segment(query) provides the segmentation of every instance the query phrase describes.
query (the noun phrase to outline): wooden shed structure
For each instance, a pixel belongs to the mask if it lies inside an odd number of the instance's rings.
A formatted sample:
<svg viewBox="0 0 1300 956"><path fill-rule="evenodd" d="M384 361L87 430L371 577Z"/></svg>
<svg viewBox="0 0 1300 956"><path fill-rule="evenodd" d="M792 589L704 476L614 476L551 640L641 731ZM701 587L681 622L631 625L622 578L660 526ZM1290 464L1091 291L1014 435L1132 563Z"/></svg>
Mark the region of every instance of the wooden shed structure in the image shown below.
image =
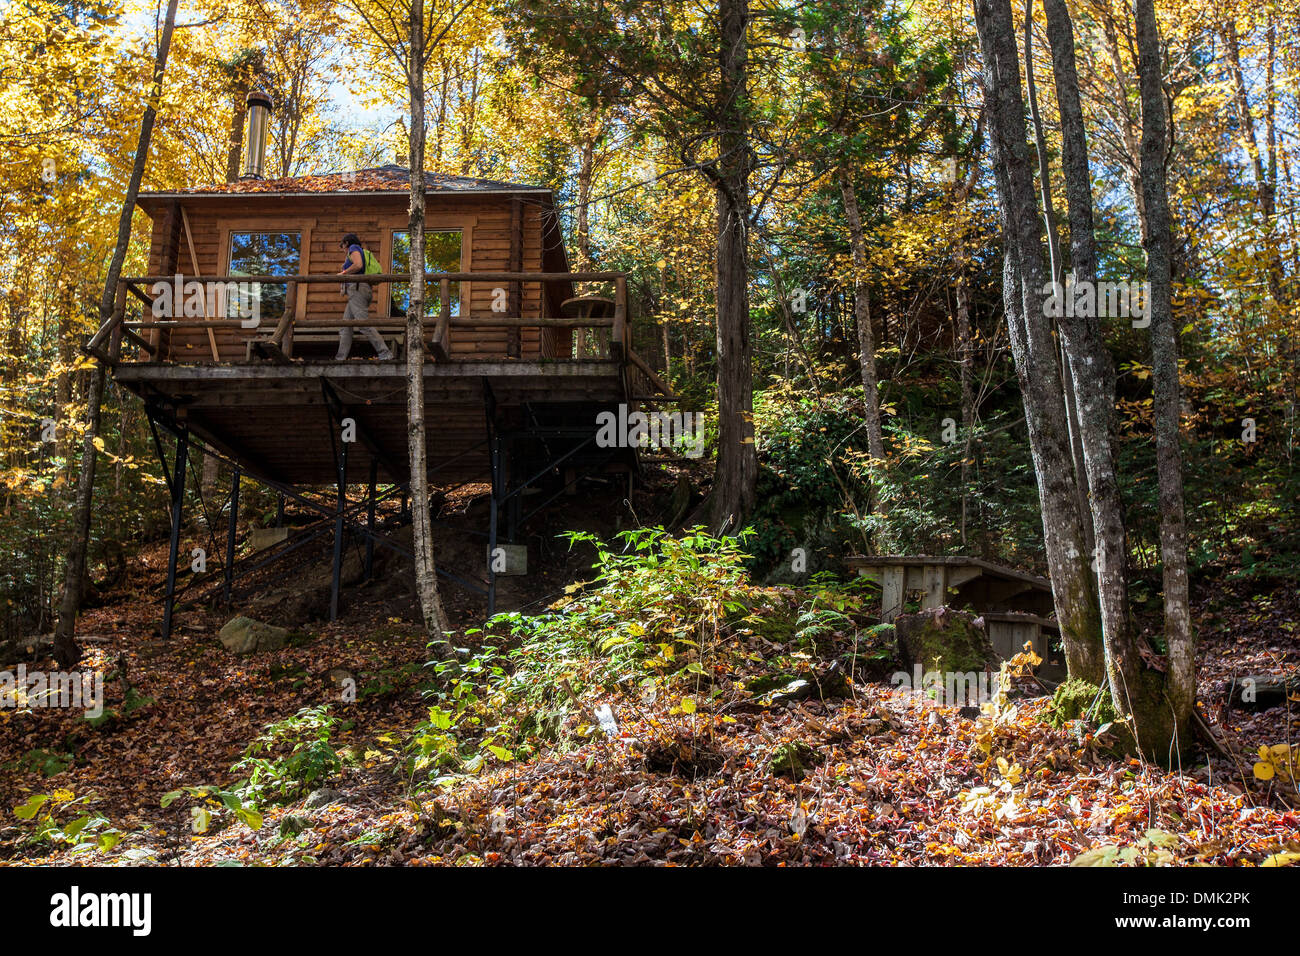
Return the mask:
<svg viewBox="0 0 1300 956"><path fill-rule="evenodd" d="M376 488L404 495L408 474L405 360L401 353L409 303L409 169L392 166L274 180L252 178L204 188L140 193L138 204L151 220L148 275L122 278L113 315L86 347L109 366L116 381L144 400L171 489L174 527L162 630L169 631L188 449L198 443L235 466L224 587L242 572L234 558L239 477L251 477L323 513L315 533L335 533L336 597L338 556L348 533L402 551L375 527ZM635 472L636 449L597 447L598 414L671 399L668 388L632 350L626 275L570 272L551 190L524 185L428 173L426 222L425 419L430 481L441 487L475 481L492 486L487 554L513 537L521 520L521 493L527 488L551 490L548 502L586 470ZM371 283L375 293L367 321L343 322L341 237L353 232L380 263L381 273L352 278ZM357 334L348 360L334 359L343 326L377 328L395 356L380 362L364 336ZM485 592L493 609L495 570L485 558L485 568L446 575ZM327 484L336 487L335 507L323 510L304 489ZM170 464L160 431L176 438ZM287 552L303 542L291 537L278 547ZM498 535L498 510L504 508L506 528Z"/></svg>
<svg viewBox="0 0 1300 956"><path fill-rule="evenodd" d="M1053 618L1054 606L1049 579L970 556L887 555L868 556L856 555L844 557L845 564L856 570L859 576L881 585L880 619L891 623L912 599L921 610L943 606L968 608L983 617L993 648L1002 659L1010 659L1030 641L1036 654L1045 660L1049 657L1051 641L1059 636L1059 626Z"/></svg>

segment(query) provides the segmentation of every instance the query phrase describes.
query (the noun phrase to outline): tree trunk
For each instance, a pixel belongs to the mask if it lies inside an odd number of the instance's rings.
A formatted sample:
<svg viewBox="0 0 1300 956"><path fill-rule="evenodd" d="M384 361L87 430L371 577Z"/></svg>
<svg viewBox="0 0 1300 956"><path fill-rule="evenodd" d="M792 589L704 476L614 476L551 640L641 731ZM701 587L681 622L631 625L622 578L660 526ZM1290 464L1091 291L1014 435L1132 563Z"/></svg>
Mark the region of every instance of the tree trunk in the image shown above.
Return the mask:
<svg viewBox="0 0 1300 956"><path fill-rule="evenodd" d="M1275 302L1282 303L1284 299L1282 284L1282 263L1278 239L1276 234L1274 181L1275 177L1275 144L1272 112L1273 94L1271 76L1273 58L1270 54L1267 65L1270 77L1265 95L1266 133L1269 157L1269 168L1265 167L1265 159L1260 150L1240 57L1239 38L1234 15L1230 14L1226 19L1222 30L1230 73L1233 80L1234 100L1243 132L1244 145L1251 163L1255 182L1256 199L1260 213L1268 263L1267 278L1271 296Z"/></svg>
<svg viewBox="0 0 1300 956"><path fill-rule="evenodd" d="M75 622L82 600L90 527L101 405L105 382L105 370L99 362L95 360L87 391L87 426L84 434L81 465L76 494L74 520L54 641L54 653L60 667L66 669L75 666L81 658L81 651L75 640ZM100 326L114 315L117 287L130 239L131 222L149 151L152 134L174 27L178 0L169 0L155 61L148 104L144 112L132 170L121 210L115 249L107 271L99 310Z"/></svg>
<svg viewBox="0 0 1300 956"><path fill-rule="evenodd" d="M975 403L973 384L973 353L971 329L969 286L964 272L965 264L964 241L959 256L961 271L955 280L956 314L955 318L960 384L963 443L963 451L961 465L961 483L962 489L960 531L963 550L967 548L967 535L969 487L969 470L974 437Z"/></svg>
<svg viewBox="0 0 1300 956"><path fill-rule="evenodd" d="M1150 285L1149 302L1158 494L1161 516L1160 536L1163 571L1165 639L1169 650L1164 698L1145 701L1147 714L1138 713L1140 730L1145 716L1153 730L1148 746L1156 756L1164 758L1169 747L1187 748L1191 742L1188 732L1195 695L1195 646L1190 624L1186 534L1180 437L1179 351L1172 307L1172 229L1168 200L1165 164L1167 135L1160 41L1153 0L1136 0L1135 7L1142 128L1141 174L1147 219L1147 274Z"/></svg>
<svg viewBox="0 0 1300 956"><path fill-rule="evenodd" d="M249 90L236 88L232 104L233 108L229 138L226 168L226 182L237 182L241 169L244 131L247 114L246 96Z"/></svg>
<svg viewBox="0 0 1300 956"><path fill-rule="evenodd" d="M853 263L854 309L860 352L861 374L864 392L864 416L870 457L877 462L884 462L882 422L875 358L874 337L871 321L869 294L866 284L867 260L866 243L856 193L847 168L842 166L837 175L849 229Z"/></svg>
<svg viewBox="0 0 1300 956"><path fill-rule="evenodd" d="M1127 688L1147 682L1139 673L1140 656L1129 626L1125 529L1112 440L1114 421L1115 381L1113 358L1105 347L1099 317L1062 314L1059 321L1063 345L1080 408L1081 440L1090 488L1091 522L1095 531L1095 557L1108 680L1113 699L1127 700ZM1098 259L1094 228L1090 170L1075 60L1073 31L1065 0L1044 0L1062 131L1062 162L1068 203L1072 262L1077 282L1096 282Z"/></svg>
<svg viewBox="0 0 1300 956"><path fill-rule="evenodd" d="M416 585L425 630L435 642L443 642L449 626L438 592L429 501L426 444L424 386L425 240L424 229L425 205L424 157L426 136L424 109L425 32L423 0L410 0L410 50L407 70L411 117L409 137L410 185L409 225L411 282L405 334L410 485Z"/></svg>
<svg viewBox="0 0 1300 956"><path fill-rule="evenodd" d="M963 222L958 232L955 254L956 274L954 285L956 303L955 334L959 372L963 437L963 449L961 465L962 498L961 503L960 531L963 550L968 547L968 508L970 493L969 477L975 438L974 433L977 405L974 387L974 347L972 331L970 284L967 275L970 259L966 226ZM978 164L973 156L970 168L963 179L959 179L954 198L959 209L966 206L978 175ZM976 139L986 122L982 110L977 122Z"/></svg>
<svg viewBox="0 0 1300 956"><path fill-rule="evenodd" d="M580 146L580 160L577 178L578 198L575 236L577 248L577 263L579 271L591 271L593 262L591 254L588 207L591 200L594 160L594 144L596 125L594 118L585 131Z"/></svg>
<svg viewBox="0 0 1300 956"><path fill-rule="evenodd" d="M753 508L756 494L757 458L754 440L752 372L748 286L749 151L747 110L747 0L720 0L721 38L718 104L720 154L715 179L717 238L715 269L717 326L716 331L717 393L719 424L719 447L712 490L711 523L715 533L738 531Z"/></svg>
<svg viewBox="0 0 1300 956"><path fill-rule="evenodd" d="M1045 549L1052 582L1055 606L1071 674L1098 684L1105 676L1099 609L1080 517L1060 371L1050 325L1044 309L1045 272L1041 259L1041 228L1030 163L1012 15L1008 0L975 0L976 23L984 61L983 84L1005 245L1004 296L1010 341L1023 400L1042 513Z"/></svg>
<svg viewBox="0 0 1300 956"><path fill-rule="evenodd" d="M1033 58L1033 0L1025 0L1024 51L1026 90L1037 155L1041 197L1049 258L1049 278L1052 283L1063 282L1063 259L1060 252L1058 230L1051 185L1050 162L1039 110ZM1089 513L1087 475L1080 433L1078 402L1073 382L1067 371L1065 354L1059 349L1069 439L1078 497L1077 501L1086 553L1094 554L1095 540Z"/></svg>

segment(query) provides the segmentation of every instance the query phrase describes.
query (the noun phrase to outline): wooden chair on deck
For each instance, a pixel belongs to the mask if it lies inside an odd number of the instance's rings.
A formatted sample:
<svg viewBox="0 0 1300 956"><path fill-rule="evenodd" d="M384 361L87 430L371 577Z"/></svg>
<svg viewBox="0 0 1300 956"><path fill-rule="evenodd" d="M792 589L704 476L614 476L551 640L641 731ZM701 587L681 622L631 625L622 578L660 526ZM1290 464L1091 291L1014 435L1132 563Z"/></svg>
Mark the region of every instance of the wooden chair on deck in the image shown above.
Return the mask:
<svg viewBox="0 0 1300 956"><path fill-rule="evenodd" d="M573 331L571 354L566 354L562 357L583 358L602 358L608 355L610 329L606 327L597 329L578 328ZM611 299L598 296L580 296L566 299L561 305L561 312L566 317L585 319L613 318L615 310L615 302ZM588 332L593 333L594 341L588 355Z"/></svg>

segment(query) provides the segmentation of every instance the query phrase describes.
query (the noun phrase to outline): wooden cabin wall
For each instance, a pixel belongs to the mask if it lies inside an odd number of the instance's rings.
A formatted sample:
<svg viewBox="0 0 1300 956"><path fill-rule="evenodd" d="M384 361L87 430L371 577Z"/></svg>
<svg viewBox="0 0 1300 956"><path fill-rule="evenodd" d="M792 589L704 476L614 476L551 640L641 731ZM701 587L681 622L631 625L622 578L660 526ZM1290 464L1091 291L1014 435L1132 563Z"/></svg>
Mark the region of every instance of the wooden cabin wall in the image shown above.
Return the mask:
<svg viewBox="0 0 1300 956"><path fill-rule="evenodd" d="M228 275L229 234L233 229L301 231L301 269L304 274L329 274L340 270L343 256L337 245L343 233L356 232L365 247L378 254L386 270L390 262L392 231L407 228L407 199L405 193L387 197L273 198L258 194L165 203L153 210L149 274ZM462 230L462 270L541 272L543 265L543 209L527 197L429 196L426 220L428 229L455 228ZM148 336L162 344L161 359L180 362L243 361L250 333L229 329L183 330ZM496 358L512 355L510 329L451 329L451 355L460 358ZM300 287L296 307L297 320L340 318L346 303L337 285L329 283ZM540 283L524 283L516 300L513 290L506 290L509 313L536 317L555 307L552 294L545 297ZM491 315L497 283L471 283L468 295L462 287L461 315ZM539 330L523 329L518 332L518 356L535 359L542 353ZM388 286L380 286L370 310L378 326L391 326L404 320L387 316ZM260 335L273 328L281 316L262 315ZM368 347L359 336L353 355L365 355ZM427 293L436 300L438 286L432 282Z"/></svg>

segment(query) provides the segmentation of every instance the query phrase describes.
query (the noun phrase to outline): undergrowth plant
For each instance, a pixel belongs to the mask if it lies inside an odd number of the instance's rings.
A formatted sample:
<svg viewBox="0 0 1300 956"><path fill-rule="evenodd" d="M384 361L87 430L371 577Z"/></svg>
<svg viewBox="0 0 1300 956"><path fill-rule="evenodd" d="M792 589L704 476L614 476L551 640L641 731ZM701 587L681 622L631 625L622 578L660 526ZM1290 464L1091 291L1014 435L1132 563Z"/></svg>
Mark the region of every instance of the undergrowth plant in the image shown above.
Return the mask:
<svg viewBox="0 0 1300 956"><path fill-rule="evenodd" d="M28 822L29 828L25 841L30 844L44 842L70 847L74 853L95 850L103 852L112 849L122 838L122 833L111 826L109 819L102 814L89 809L95 798L88 794L78 797L70 790L60 789L50 794L36 794L14 809L14 814L21 820Z"/></svg>
<svg viewBox="0 0 1300 956"><path fill-rule="evenodd" d="M240 760L231 768L234 773L247 775L247 782L240 788L246 800L258 806L269 800L288 801L304 795L342 769L342 763L331 743L331 732L340 719L329 712L328 704L300 709L294 716L268 724L263 733L251 743Z"/></svg>
<svg viewBox="0 0 1300 956"><path fill-rule="evenodd" d="M440 661L432 665L443 681L431 695L430 717L415 728L407 767L413 783L419 774L446 781L448 773L478 772L489 759L506 762L531 755L542 742L560 742L567 719L578 714L580 694L588 687L629 688L645 680L677 687L694 710L694 697L714 693L712 671L721 627L747 614L759 590L749 583L744 537L718 538L696 528L677 538L659 527L622 532L611 544L583 531L566 534L571 543L587 542L596 548L595 577L588 583L571 585L564 596L541 615L501 614L486 625L486 638L506 641L513 648L504 653L490 647L466 662Z"/></svg>

